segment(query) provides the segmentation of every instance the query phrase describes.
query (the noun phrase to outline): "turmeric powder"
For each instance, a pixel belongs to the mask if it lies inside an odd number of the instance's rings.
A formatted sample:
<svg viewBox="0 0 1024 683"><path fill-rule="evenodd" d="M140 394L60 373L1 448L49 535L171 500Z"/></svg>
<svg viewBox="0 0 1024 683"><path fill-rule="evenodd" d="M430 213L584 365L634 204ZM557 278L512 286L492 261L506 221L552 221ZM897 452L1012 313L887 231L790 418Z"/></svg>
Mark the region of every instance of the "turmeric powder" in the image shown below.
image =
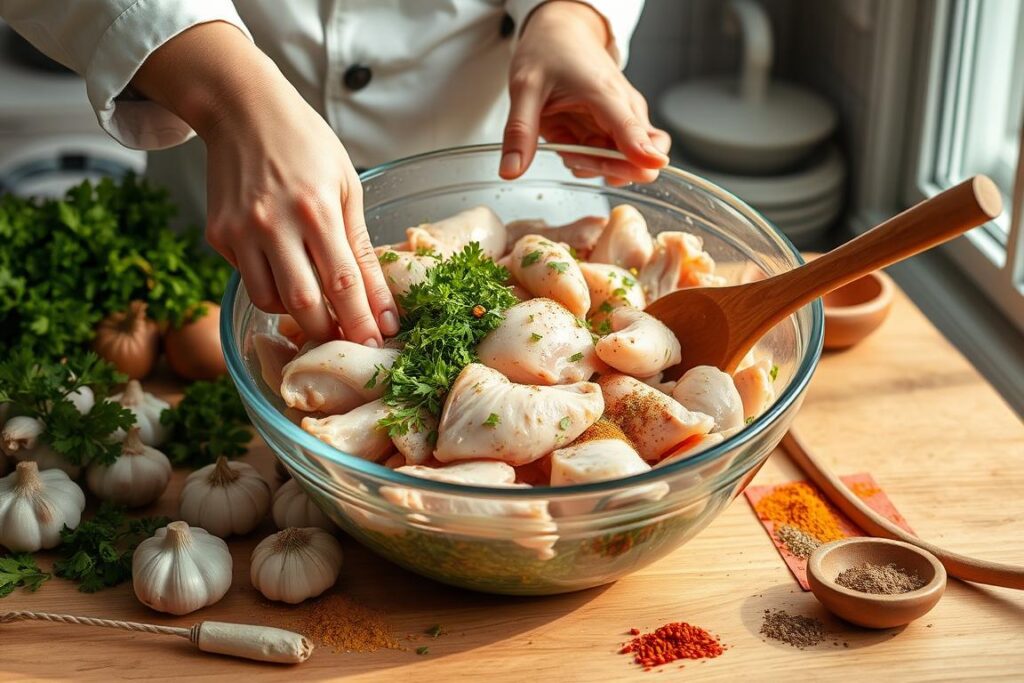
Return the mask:
<svg viewBox="0 0 1024 683"><path fill-rule="evenodd" d="M793 526L825 543L846 537L829 505L822 499L815 488L805 482L795 482L779 486L756 503L755 510L759 518L781 524Z"/></svg>

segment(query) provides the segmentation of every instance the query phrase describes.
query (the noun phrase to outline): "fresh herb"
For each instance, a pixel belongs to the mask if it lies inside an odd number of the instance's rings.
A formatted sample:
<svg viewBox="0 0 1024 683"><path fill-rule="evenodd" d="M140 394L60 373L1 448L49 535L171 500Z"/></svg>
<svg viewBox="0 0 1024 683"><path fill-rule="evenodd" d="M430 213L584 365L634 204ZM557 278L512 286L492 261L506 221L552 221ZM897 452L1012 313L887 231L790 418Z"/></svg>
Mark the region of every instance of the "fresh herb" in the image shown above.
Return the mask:
<svg viewBox="0 0 1024 683"><path fill-rule="evenodd" d="M577 352L569 357L569 361L572 362L577 362L583 359L583 353L581 352Z"/></svg>
<svg viewBox="0 0 1024 683"><path fill-rule="evenodd" d="M503 318L502 312L518 302L506 284L509 272L485 255L477 243L471 243L461 252L427 270L425 281L412 286L399 302L406 313L396 339L404 345L391 368L377 367L377 379L388 383L382 400L393 410L380 423L392 436L405 434L410 428L425 428L424 415L439 416L451 384L466 365L476 361L475 348L485 335L499 326ZM485 312L479 317L474 316L473 309L479 305Z"/></svg>
<svg viewBox="0 0 1024 683"><path fill-rule="evenodd" d="M115 586L131 578L132 554L139 543L170 522L168 518L125 519L124 508L104 503L91 520L83 521L74 531L65 526L61 533L60 559L54 562L54 570L57 576L78 582L80 591L90 593Z"/></svg>
<svg viewBox="0 0 1024 683"><path fill-rule="evenodd" d="M385 264L394 262L398 260L399 256L396 252L392 251L384 251L379 257L379 261L381 264Z"/></svg>
<svg viewBox="0 0 1024 683"><path fill-rule="evenodd" d="M606 300L600 305L599 310L604 313L609 314L613 312L614 308L610 302Z"/></svg>
<svg viewBox="0 0 1024 683"><path fill-rule="evenodd" d="M494 427L500 424L500 416L492 412L488 417L482 424L488 427Z"/></svg>
<svg viewBox="0 0 1024 683"><path fill-rule="evenodd" d="M750 424L756 419L755 416L750 416L745 419L744 423L748 425Z"/></svg>
<svg viewBox="0 0 1024 683"><path fill-rule="evenodd" d="M415 651L417 655L425 655L429 654L429 647L425 646L421 646L415 649Z"/></svg>
<svg viewBox="0 0 1024 683"><path fill-rule="evenodd" d="M553 261L547 263L547 266L553 270L559 273L565 273L569 266L569 262Z"/></svg>
<svg viewBox="0 0 1024 683"><path fill-rule="evenodd" d="M603 318L596 326L592 326L593 332L599 335L604 335L609 334L612 330L611 324L609 318Z"/></svg>
<svg viewBox="0 0 1024 683"><path fill-rule="evenodd" d="M773 364L769 372L770 378L774 381L777 379L779 371L779 366L774 364Z"/></svg>
<svg viewBox="0 0 1024 683"><path fill-rule="evenodd" d="M536 342L542 340L543 336L537 333L532 333L530 339L532 342Z"/></svg>
<svg viewBox="0 0 1024 683"><path fill-rule="evenodd" d="M55 451L75 465L88 465L91 461L111 465L121 453L121 444L111 439L111 435L119 429L126 430L136 422L134 416L128 409L104 400L116 384L125 380L111 365L92 353L80 354L64 363L40 362L28 348L13 351L0 365L0 404L8 403L10 414L27 416L39 419L46 425L41 438ZM95 394L96 404L87 414L81 414L72 402L70 396L87 387Z"/></svg>
<svg viewBox="0 0 1024 683"><path fill-rule="evenodd" d="M525 255L521 260L521 267L525 268L532 265L536 263L540 260L542 256L542 252L539 250L535 250Z"/></svg>
<svg viewBox="0 0 1024 683"><path fill-rule="evenodd" d="M637 282L633 279L626 276L622 276L621 280L623 284L627 289L631 289Z"/></svg>
<svg viewBox="0 0 1024 683"><path fill-rule="evenodd" d="M418 247L415 251L415 255L420 256L431 257L436 259L440 259L440 257L434 249L430 247Z"/></svg>
<svg viewBox="0 0 1024 683"><path fill-rule="evenodd" d="M225 375L215 380L194 382L185 389L182 399L176 407L164 410L160 417L161 423L170 428L170 438L160 447L174 465L195 468L215 462L219 456L236 457L246 454L248 444L252 437L249 427L249 419L235 387L230 378Z"/></svg>
<svg viewBox="0 0 1024 683"><path fill-rule="evenodd" d="M558 426L560 430L565 431L571 424L571 417L565 416L558 422Z"/></svg>
<svg viewBox="0 0 1024 683"><path fill-rule="evenodd" d="M436 638L444 634L441 624L435 624L429 628L424 631L425 634L430 636Z"/></svg>
<svg viewBox="0 0 1024 683"><path fill-rule="evenodd" d="M29 199L10 194L0 196L0 301L0 356L18 348L30 351L39 363L55 362L88 346L98 322L111 312L125 310L133 299L146 300L149 315L162 322L180 323L204 301L221 297L231 271L222 259L202 249L198 231L180 232L168 227L174 208L166 192L130 175L118 182L106 178L95 185L85 182L68 190L62 199Z"/></svg>
<svg viewBox="0 0 1024 683"><path fill-rule="evenodd" d="M613 297L622 298L626 297L627 293L626 289L622 288L617 288L613 290L612 295Z"/></svg>
<svg viewBox="0 0 1024 683"><path fill-rule="evenodd" d="M17 553L0 557L0 599L14 592L15 588L21 587L30 592L35 592L40 586L51 578L51 574L40 570L34 557L27 553Z"/></svg>

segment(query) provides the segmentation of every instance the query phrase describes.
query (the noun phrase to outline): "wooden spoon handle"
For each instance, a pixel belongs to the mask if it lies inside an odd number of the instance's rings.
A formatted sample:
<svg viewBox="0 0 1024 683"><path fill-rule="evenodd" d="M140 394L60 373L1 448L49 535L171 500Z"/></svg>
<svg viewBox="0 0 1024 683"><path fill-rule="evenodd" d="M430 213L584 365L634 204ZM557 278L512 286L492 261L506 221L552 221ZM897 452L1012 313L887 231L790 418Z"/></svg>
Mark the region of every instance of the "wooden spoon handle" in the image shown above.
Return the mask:
<svg viewBox="0 0 1024 683"><path fill-rule="evenodd" d="M929 199L923 201L804 266L761 282L763 292L771 291L782 319L813 300L876 270L900 261L951 239L998 216L1001 211L1002 200L998 187L985 175L978 175Z"/></svg>
<svg viewBox="0 0 1024 683"><path fill-rule="evenodd" d="M873 536L903 541L929 551L941 561L949 574L963 580L983 584L1000 586L1017 589L1024 589L1024 567L985 561L950 552L910 534L873 510L847 488L841 480L821 464L791 428L782 440L782 446L790 457L842 512L846 514L854 523Z"/></svg>

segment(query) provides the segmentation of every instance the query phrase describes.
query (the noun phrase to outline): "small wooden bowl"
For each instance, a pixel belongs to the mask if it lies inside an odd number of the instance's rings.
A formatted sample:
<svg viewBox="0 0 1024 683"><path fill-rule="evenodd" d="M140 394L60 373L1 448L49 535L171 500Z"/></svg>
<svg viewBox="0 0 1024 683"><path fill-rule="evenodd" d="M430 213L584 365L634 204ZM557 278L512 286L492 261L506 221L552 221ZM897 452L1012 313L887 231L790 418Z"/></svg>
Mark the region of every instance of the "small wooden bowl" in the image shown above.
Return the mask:
<svg viewBox="0 0 1024 683"><path fill-rule="evenodd" d="M809 558L807 566L808 581L815 596L826 608L846 621L869 628L890 628L905 625L929 612L937 603L943 594L947 578L945 569L935 556L924 550L900 541L872 538L849 538L822 545ZM915 572L927 582L922 588L906 593L891 595L870 594L846 588L837 584L834 579L845 570L865 563L880 565L894 564L902 570Z"/></svg>
<svg viewBox="0 0 1024 683"><path fill-rule="evenodd" d="M849 348L862 340L880 326L887 316L892 305L895 285L892 279L882 271L876 271L844 286L826 295L823 300L825 321L824 348L833 350ZM821 255L817 253L803 253L804 258L809 261Z"/></svg>

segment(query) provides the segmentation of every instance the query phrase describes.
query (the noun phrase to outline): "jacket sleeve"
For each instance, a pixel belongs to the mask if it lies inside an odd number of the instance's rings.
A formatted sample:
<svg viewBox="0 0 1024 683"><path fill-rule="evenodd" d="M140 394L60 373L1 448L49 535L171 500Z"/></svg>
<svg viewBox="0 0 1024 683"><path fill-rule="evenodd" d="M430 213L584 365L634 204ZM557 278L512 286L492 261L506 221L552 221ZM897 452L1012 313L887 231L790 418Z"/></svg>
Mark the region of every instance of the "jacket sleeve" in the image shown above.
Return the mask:
<svg viewBox="0 0 1024 683"><path fill-rule="evenodd" d="M0 16L39 50L81 75L86 82L88 96L101 126L116 140L128 147L139 149L160 149L180 144L195 135L187 123L166 109L131 92L128 84L149 55L164 43L194 25L214 21L223 21L236 26L251 39L231 0L0 0Z"/></svg>
<svg viewBox="0 0 1024 683"><path fill-rule="evenodd" d="M603 17L609 29L612 39L609 48L613 56L618 62L620 68L624 68L628 60L630 40L638 22L644 6L644 0L574 0L591 7ZM506 10L515 22L516 27L522 27L532 12L547 0L506 0Z"/></svg>

